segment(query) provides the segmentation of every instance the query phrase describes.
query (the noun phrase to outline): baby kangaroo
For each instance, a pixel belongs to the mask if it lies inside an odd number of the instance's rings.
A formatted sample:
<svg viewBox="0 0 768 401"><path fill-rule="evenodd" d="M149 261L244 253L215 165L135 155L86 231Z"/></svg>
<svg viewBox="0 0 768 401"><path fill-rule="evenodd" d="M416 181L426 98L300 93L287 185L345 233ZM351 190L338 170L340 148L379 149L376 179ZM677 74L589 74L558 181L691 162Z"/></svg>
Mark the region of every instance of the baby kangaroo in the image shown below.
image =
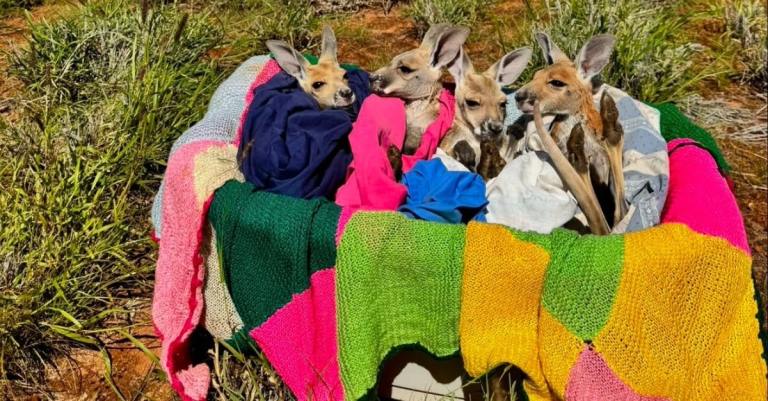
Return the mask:
<svg viewBox="0 0 768 401"><path fill-rule="evenodd" d="M330 26L324 26L322 37L321 54L316 65L311 65L305 57L285 42L280 40L270 40L265 44L273 54L277 62L284 71L297 79L302 89L317 101L321 109L332 108L344 108L354 103L355 96L345 77L346 73L337 60L337 44L335 36Z"/></svg>
<svg viewBox="0 0 768 401"><path fill-rule="evenodd" d="M593 103L594 79L608 63L615 43L615 38L607 34L594 36L583 46L574 64L551 40L547 34L537 33L537 40L542 48L548 66L536 72L533 79L516 93L515 98L519 109L525 113L533 114L536 127L545 149L550 155L556 168L566 186L573 193L586 216L591 230L596 234L607 234L609 230L607 221L595 194L595 188L612 189L613 224L618 223L625 215L623 168L622 152L623 146L623 131L618 122L618 111L611 97L604 93L601 102L601 112L597 111ZM541 114L555 116L555 121L549 134L544 130Z"/></svg>
<svg viewBox="0 0 768 401"><path fill-rule="evenodd" d="M456 113L452 127L440 145L441 149L459 161L472 171L477 171L486 181L497 176L506 163L509 151L509 138L504 133L504 119L506 115L506 96L502 91L502 87L513 83L527 67L532 53L529 48L521 48L505 55L485 72L477 73L464 49L457 60L448 67L456 82Z"/></svg>
<svg viewBox="0 0 768 401"><path fill-rule="evenodd" d="M406 102L406 122L407 126L406 137L402 150L403 154L413 154L420 144L422 136L426 128L436 117L439 111L438 97L442 86L440 80L443 69L457 58L469 32L467 28L444 24L438 24L430 28L419 47L395 56L390 63L374 72L371 76L372 91L382 96L398 97Z"/></svg>

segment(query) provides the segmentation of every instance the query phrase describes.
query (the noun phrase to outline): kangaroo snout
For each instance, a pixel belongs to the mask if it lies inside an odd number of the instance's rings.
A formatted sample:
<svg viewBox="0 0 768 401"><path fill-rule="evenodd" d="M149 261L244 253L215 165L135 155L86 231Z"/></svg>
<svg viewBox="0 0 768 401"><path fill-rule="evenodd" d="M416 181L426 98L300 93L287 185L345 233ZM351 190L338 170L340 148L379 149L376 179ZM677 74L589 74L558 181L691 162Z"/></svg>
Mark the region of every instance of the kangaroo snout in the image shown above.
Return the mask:
<svg viewBox="0 0 768 401"><path fill-rule="evenodd" d="M349 88L340 88L336 93L334 97L336 107L345 107L351 105L355 100L355 96L353 91Z"/></svg>
<svg viewBox="0 0 768 401"><path fill-rule="evenodd" d="M481 135L482 136L490 138L496 138L500 136L503 132L504 126L502 121L488 119L482 124Z"/></svg>
<svg viewBox="0 0 768 401"><path fill-rule="evenodd" d="M521 89L516 92L514 97L517 104L519 110L524 113L529 114L533 112L533 106L536 99L535 95L529 91L524 89Z"/></svg>

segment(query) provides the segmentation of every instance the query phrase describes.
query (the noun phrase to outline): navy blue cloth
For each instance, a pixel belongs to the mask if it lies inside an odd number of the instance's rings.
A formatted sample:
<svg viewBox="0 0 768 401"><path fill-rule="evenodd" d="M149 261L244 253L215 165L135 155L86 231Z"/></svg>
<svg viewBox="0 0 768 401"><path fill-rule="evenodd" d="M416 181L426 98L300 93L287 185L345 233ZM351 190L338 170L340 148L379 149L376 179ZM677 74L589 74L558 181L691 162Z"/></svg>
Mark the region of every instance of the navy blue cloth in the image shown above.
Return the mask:
<svg viewBox="0 0 768 401"><path fill-rule="evenodd" d="M406 186L408 191L405 203L398 210L411 218L431 221L453 223L466 223L472 220L485 221L485 208L488 203L485 193L486 187L482 178L473 172L449 171L439 159L433 159L428 161L420 161L408 172L403 176L402 183Z"/></svg>
<svg viewBox="0 0 768 401"><path fill-rule="evenodd" d="M368 74L361 70L347 71L348 82L355 95L356 100L349 108L320 110L316 100L302 90L297 80L284 72L280 72L269 81L254 89L254 96L244 123L238 157L241 169L247 181L260 190L307 199L322 197L332 200L338 187L344 182L347 168L352 159L348 136L363 100L370 94Z"/></svg>

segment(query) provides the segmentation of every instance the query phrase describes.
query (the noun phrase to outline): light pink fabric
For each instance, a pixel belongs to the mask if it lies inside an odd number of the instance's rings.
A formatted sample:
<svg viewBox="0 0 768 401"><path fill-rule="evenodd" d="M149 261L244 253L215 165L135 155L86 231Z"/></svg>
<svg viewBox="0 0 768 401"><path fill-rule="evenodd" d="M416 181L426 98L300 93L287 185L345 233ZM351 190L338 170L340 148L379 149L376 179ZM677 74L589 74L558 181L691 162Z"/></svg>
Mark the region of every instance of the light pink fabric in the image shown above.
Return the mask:
<svg viewBox="0 0 768 401"><path fill-rule="evenodd" d="M571 370L565 396L565 401L665 401L665 398L645 397L637 394L619 379L600 356L588 346L585 347L576 363Z"/></svg>
<svg viewBox="0 0 768 401"><path fill-rule="evenodd" d="M705 150L695 145L695 142L689 139L675 139L668 144L670 168L670 178L669 191L661 219L663 223L682 223L699 233L723 238L751 256L742 216L735 198L726 180L719 171L713 157Z"/></svg>
<svg viewBox="0 0 768 401"><path fill-rule="evenodd" d="M347 181L339 189L336 195L336 204L355 209L378 210L395 210L404 202L407 192L406 187L395 181L394 173L387 158L387 150L391 144L401 149L405 139L406 130L405 109L404 103L400 99L380 97L376 95L370 95L364 102L349 137L352 152L354 158L349 167ZM403 173L407 172L420 160L427 160L433 156L441 139L445 136L453 121L455 102L453 95L444 89L439 96L440 109L437 118L428 126L414 155L403 155Z"/></svg>
<svg viewBox="0 0 768 401"><path fill-rule="evenodd" d="M210 201L200 206L194 186L195 156L213 147L227 145L214 141L201 141L192 143L175 152L169 161L165 174L165 195L163 199L163 218L164 235L159 244L159 253L155 275L155 283L152 313L155 329L162 343L160 360L169 377L172 386L184 400L205 400L209 382L209 368L203 364L191 366L188 357L188 337L199 322L203 306L201 290L205 271L200 268L203 260L199 253L204 219Z"/></svg>
<svg viewBox="0 0 768 401"><path fill-rule="evenodd" d="M335 280L335 269L331 268L316 272L310 278L310 288L300 294L294 295L291 301L271 316L265 323L249 332L274 368L299 401L343 401L343 388L340 379L336 335Z"/></svg>
<svg viewBox="0 0 768 401"><path fill-rule="evenodd" d="M226 142L208 140L189 143L175 152L169 159L164 178L165 191L162 203L163 212L162 217L163 237L159 244L159 252L155 276L155 284L152 309L153 322L162 346L160 360L174 390L185 400L202 400L206 398L210 380L209 368L204 364L190 365L188 337L199 324L203 308L202 287L204 280L204 271L201 267L203 260L199 252L202 239L202 229L213 192L204 194L206 201L201 205L198 199L200 188L195 188L195 157L215 147L229 146ZM267 81L280 70L276 62L271 59L259 74L246 95L246 112L255 87ZM235 140L239 141L240 134L239 129Z"/></svg>

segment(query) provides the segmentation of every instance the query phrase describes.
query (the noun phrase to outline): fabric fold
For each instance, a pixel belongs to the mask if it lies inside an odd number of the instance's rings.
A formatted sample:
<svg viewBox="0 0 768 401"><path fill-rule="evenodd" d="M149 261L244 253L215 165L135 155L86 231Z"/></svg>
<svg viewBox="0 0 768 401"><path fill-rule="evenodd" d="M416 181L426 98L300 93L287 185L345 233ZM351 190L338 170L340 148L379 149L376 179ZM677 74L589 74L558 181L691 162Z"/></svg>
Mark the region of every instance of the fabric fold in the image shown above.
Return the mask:
<svg viewBox="0 0 768 401"><path fill-rule="evenodd" d="M254 90L253 99L243 123L242 134L238 155L242 171L247 180L257 188L275 193L309 199L321 196L332 199L345 178L347 168L352 158L347 137L361 104L369 93L368 74L361 70L347 71L348 82L355 95L355 101L349 109L321 109L315 100L300 87L297 79L284 72L279 73L269 81Z"/></svg>
<svg viewBox="0 0 768 401"><path fill-rule="evenodd" d="M349 167L346 182L341 186L336 194L336 201L340 206L367 210L396 210L405 200L407 191L405 187L396 181L394 172L387 157L387 151L391 145L401 150L406 135L405 106L401 99L371 95L364 102L349 137L353 160ZM453 95L448 90L443 90L438 98L439 104L438 116L426 129L419 146L414 154L402 156L403 172L407 174L419 160L427 160L434 155L441 139L445 136L453 121L455 102Z"/></svg>
<svg viewBox="0 0 768 401"><path fill-rule="evenodd" d="M485 221L484 209L488 202L485 197L485 183L479 175L473 173L447 170L445 166L441 160L433 159L428 161L421 161L415 164L414 168L404 175L402 182L407 189L407 196L405 202L398 210L407 216L423 220L450 223L466 223L473 220Z"/></svg>

